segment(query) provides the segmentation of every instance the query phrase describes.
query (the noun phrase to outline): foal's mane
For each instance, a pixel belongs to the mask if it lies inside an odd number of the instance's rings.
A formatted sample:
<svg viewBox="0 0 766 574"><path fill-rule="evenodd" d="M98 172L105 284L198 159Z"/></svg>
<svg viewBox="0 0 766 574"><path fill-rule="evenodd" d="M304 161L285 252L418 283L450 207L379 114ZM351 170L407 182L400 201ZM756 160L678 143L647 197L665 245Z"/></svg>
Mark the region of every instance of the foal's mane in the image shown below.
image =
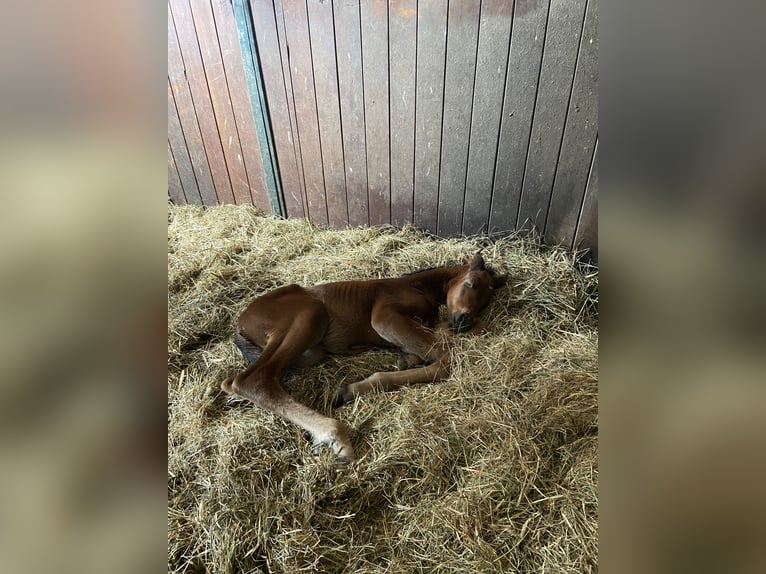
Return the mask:
<svg viewBox="0 0 766 574"><path fill-rule="evenodd" d="M437 269L441 269L445 267L437 267L433 266L431 267L423 268L418 270L409 272L404 274L403 276L411 276L420 273Z"/></svg>
<svg viewBox="0 0 766 574"><path fill-rule="evenodd" d="M445 269L453 267L459 267L463 264L458 263L455 263L442 266L433 266L406 273L402 276L406 277L429 271L440 269ZM484 270L489 273L492 277L496 273L489 267L487 265Z"/></svg>
<svg viewBox="0 0 766 574"><path fill-rule="evenodd" d="M432 266L420 269L406 273L402 276L410 276L429 271L437 270L446 269L457 267L464 265L464 263L454 262L443 265L439 266Z"/></svg>

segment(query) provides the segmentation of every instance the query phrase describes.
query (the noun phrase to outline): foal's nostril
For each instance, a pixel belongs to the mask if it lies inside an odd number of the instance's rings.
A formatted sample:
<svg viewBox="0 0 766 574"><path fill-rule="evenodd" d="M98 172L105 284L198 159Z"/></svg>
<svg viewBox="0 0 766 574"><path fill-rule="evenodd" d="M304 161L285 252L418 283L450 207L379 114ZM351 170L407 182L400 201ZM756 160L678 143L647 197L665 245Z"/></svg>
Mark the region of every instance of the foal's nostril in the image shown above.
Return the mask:
<svg viewBox="0 0 766 574"><path fill-rule="evenodd" d="M455 333L461 333L466 331L471 328L473 323L470 315L466 313L462 313L460 314L451 316L449 323L450 329Z"/></svg>

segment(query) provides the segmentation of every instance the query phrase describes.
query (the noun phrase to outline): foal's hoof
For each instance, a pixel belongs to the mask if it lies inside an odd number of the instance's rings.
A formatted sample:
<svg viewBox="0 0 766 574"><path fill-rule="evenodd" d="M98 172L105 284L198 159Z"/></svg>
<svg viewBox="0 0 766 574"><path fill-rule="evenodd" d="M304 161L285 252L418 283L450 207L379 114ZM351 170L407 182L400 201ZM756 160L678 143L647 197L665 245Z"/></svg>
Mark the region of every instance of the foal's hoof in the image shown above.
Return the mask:
<svg viewBox="0 0 766 574"><path fill-rule="evenodd" d="M326 446L332 449L337 454L337 462L342 465L348 465L356 460L353 448L349 445L340 446L334 441L331 443L314 443L312 446L312 454L315 456L319 456L321 447Z"/></svg>
<svg viewBox="0 0 766 574"><path fill-rule="evenodd" d="M336 393L332 403L333 408L337 408L347 403L352 401L354 398L354 394L350 390L348 384L342 384Z"/></svg>
<svg viewBox="0 0 766 574"><path fill-rule="evenodd" d="M314 436L312 447L312 451L314 455L318 455L321 447L326 446L330 448L335 453L338 458L338 462L342 464L348 464L356 459L354 451L351 445L349 429L343 422L335 421L333 427L329 432Z"/></svg>
<svg viewBox="0 0 766 574"><path fill-rule="evenodd" d="M346 465L350 464L356 460L355 452L354 451L350 444L349 444L337 450L337 462L342 465Z"/></svg>

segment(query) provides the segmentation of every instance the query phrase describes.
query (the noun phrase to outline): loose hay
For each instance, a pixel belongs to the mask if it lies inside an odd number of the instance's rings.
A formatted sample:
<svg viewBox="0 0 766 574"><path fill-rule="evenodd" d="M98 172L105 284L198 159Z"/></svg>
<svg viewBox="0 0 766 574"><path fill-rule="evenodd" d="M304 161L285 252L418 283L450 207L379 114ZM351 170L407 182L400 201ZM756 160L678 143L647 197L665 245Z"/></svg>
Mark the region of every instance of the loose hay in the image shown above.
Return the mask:
<svg viewBox="0 0 766 574"><path fill-rule="evenodd" d="M168 248L169 329L168 336L168 572L586 572L597 571L597 273L560 250L545 248L532 238L436 240L415 229L370 228L339 231L320 230L305 221L269 218L248 207L169 207ZM331 357L321 365L292 374L284 381L298 400L349 423L359 462L340 469L328 450L315 459L302 430L245 401L223 395L219 382L244 366L231 338L236 317L252 298L280 285L395 276L425 268L460 263L480 247L490 268L510 275L510 286L499 291L485 314L488 334L453 339L452 376L442 384L411 387L390 394L366 395L335 412L328 406L340 382L352 382L395 365L399 354L381 350L351 357Z"/></svg>

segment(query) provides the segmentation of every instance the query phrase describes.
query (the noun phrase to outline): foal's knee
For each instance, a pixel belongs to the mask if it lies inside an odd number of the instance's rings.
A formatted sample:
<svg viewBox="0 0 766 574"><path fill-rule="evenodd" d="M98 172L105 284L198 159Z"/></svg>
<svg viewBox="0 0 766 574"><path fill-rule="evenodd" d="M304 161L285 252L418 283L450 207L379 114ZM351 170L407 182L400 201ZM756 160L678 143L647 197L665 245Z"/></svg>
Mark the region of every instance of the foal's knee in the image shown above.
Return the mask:
<svg viewBox="0 0 766 574"><path fill-rule="evenodd" d="M229 377L221 383L221 388L225 393L230 394L235 394L236 392L234 388L234 381L235 377Z"/></svg>

